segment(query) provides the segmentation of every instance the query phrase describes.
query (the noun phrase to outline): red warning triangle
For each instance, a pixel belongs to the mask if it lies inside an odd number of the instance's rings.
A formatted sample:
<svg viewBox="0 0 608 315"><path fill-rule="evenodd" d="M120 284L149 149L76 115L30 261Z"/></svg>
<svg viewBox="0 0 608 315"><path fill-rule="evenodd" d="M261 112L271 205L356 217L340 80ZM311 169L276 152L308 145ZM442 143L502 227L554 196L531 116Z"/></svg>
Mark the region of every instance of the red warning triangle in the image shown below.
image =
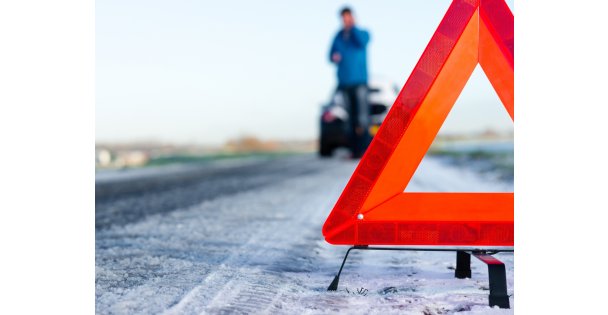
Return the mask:
<svg viewBox="0 0 608 315"><path fill-rule="evenodd" d="M454 0L448 10L380 128L323 226L323 234L327 242L333 244L356 245L421 245L444 246L514 246L513 222L514 193L405 193L404 190L478 63L482 68L512 119L514 115L513 87L514 83L514 46L513 15L504 0Z"/></svg>

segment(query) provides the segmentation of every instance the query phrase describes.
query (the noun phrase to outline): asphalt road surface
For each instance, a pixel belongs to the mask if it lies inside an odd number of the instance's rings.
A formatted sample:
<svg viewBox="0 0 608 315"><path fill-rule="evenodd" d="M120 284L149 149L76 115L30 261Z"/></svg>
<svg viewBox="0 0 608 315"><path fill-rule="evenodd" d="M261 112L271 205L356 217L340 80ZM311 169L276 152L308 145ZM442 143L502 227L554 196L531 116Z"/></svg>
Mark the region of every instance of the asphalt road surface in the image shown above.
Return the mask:
<svg viewBox="0 0 608 315"><path fill-rule="evenodd" d="M219 161L198 165L186 165L179 167L160 169L155 172L127 174L117 174L113 177L109 176L96 181L96 229L103 229L115 225L122 225L139 221L151 215L170 212L205 201L263 187L272 184L279 184L287 179L323 171L323 167L317 163L310 163L316 160L314 156L295 156L288 158L253 158L233 161L229 160Z"/></svg>
<svg viewBox="0 0 608 315"><path fill-rule="evenodd" d="M352 314L442 314L460 312L479 314L513 312L488 308L487 303L487 273L484 264L472 261L473 279L460 280L453 277L454 254L433 252L355 253L348 259L338 292L326 292L327 288L338 268L346 248L325 243L320 228L356 166L356 161L336 159L322 160L311 154L276 158L257 158L184 165L120 172L99 173L96 178L96 313L101 314L323 314L337 312ZM512 191L512 184L489 181L467 170L457 169L432 159L425 159L407 189L413 191ZM507 264L509 293L513 295L513 254L501 253L496 256Z"/></svg>

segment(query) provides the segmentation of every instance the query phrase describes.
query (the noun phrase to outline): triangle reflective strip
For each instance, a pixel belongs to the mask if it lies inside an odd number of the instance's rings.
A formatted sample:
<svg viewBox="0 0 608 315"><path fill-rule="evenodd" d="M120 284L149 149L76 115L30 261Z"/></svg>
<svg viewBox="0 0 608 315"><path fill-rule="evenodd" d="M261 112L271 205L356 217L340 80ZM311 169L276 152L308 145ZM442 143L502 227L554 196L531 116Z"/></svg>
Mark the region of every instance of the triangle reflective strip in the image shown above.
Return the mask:
<svg viewBox="0 0 608 315"><path fill-rule="evenodd" d="M504 0L455 0L451 5L402 90L326 221L323 228L325 239L331 244L373 245L474 245L511 246L513 242L513 193L403 193L406 187L476 66L479 62L512 119L513 115L513 16Z"/></svg>

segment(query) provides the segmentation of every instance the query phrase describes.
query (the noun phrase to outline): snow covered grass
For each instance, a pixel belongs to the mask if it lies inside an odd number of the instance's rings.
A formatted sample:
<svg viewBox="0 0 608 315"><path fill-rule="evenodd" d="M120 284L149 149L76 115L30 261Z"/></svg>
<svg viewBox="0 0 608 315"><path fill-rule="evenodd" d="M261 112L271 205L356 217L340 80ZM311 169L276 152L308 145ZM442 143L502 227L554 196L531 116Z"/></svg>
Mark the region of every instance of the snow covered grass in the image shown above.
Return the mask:
<svg viewBox="0 0 608 315"><path fill-rule="evenodd" d="M436 157L440 157L442 161L459 168L465 168L473 171L485 177L490 181L514 182L514 143L512 141L460 142L456 141L452 142L444 143L431 148L429 154Z"/></svg>
<svg viewBox="0 0 608 315"><path fill-rule="evenodd" d="M325 314L329 313L364 314L512 314L513 310L493 309L487 306L488 293L487 270L484 264L472 258L472 279L454 279L455 252L392 252L354 251L345 265L338 292L326 292L327 287L338 269L347 247L329 245L323 239L320 228L356 165L353 161L314 160L323 171L288 179L283 182L211 200L166 214L149 216L145 220L96 232L96 313L101 314L202 314L256 313L269 314ZM512 191L512 184L488 181L472 172L451 167L433 158L426 158L406 190L411 191ZM497 255L507 266L508 294L513 295L513 254L503 253Z"/></svg>

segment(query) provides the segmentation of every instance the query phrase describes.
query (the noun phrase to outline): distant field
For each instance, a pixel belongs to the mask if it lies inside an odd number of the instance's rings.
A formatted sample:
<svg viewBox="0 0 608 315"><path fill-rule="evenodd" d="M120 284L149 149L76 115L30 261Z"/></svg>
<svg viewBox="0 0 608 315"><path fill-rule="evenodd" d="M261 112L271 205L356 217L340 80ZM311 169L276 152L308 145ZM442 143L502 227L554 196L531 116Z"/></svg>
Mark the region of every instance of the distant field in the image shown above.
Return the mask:
<svg viewBox="0 0 608 315"><path fill-rule="evenodd" d="M227 160L258 158L264 159L282 157L305 154L311 154L307 152L298 152L291 151L287 152L276 152L231 153L221 153L200 155L188 154L176 154L152 157L144 165L138 166L131 166L103 168L96 168L96 172L100 173L112 172L130 169L139 169L153 167L172 165L201 164L218 161Z"/></svg>
<svg viewBox="0 0 608 315"><path fill-rule="evenodd" d="M434 143L427 154L437 157L443 162L461 168L467 168L495 180L512 182L514 177L513 141L450 141L448 142ZM239 153L218 153L205 155L177 154L152 157L145 165L137 167L126 167L118 169L97 169L98 172L114 171L124 169L144 168L170 165L191 164L201 164L224 160L259 158L265 159L292 156L306 154L311 154L311 152L302 152L286 151L284 152L261 152Z"/></svg>
<svg viewBox="0 0 608 315"><path fill-rule="evenodd" d="M202 163L212 161L243 158L258 157L263 158L287 156L301 154L303 153L289 152L274 152L272 153L224 153L208 155L177 155L157 157L149 159L151 160L145 166L157 166L170 164L189 163Z"/></svg>

